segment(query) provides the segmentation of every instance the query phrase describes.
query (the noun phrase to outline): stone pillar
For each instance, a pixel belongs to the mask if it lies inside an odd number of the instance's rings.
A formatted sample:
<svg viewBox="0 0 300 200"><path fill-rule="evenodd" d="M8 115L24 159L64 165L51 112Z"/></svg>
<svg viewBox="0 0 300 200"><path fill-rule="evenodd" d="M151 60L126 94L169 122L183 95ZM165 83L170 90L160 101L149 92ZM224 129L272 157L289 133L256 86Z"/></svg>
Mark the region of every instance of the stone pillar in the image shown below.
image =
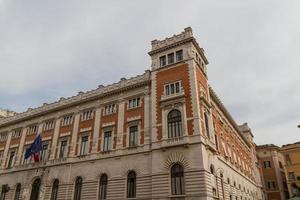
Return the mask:
<svg viewBox="0 0 300 200"><path fill-rule="evenodd" d="M72 137L71 142L70 157L74 157L76 152L77 137L78 135L79 127L80 113L76 113L75 115L74 113L74 118L73 129L71 137Z"/></svg>
<svg viewBox="0 0 300 200"><path fill-rule="evenodd" d="M118 115L117 133L117 142L116 149L119 149L123 147L123 136L124 120L125 105L125 101L122 99L121 99L119 104Z"/></svg>
<svg viewBox="0 0 300 200"><path fill-rule="evenodd" d="M51 160L55 159L58 141L59 134L60 122L60 118L57 118L55 124L54 132L53 134L52 141L51 152L49 160Z"/></svg>
<svg viewBox="0 0 300 200"><path fill-rule="evenodd" d="M103 108L97 108L95 114L95 118L94 129L92 141L92 148L91 153L97 153L97 149L99 141L99 135L100 127L101 113L101 109Z"/></svg>
<svg viewBox="0 0 300 200"><path fill-rule="evenodd" d="M144 98L144 142L145 144L149 144L150 142L150 97L149 92L147 91ZM146 89L148 90L148 88Z"/></svg>
<svg viewBox="0 0 300 200"><path fill-rule="evenodd" d="M19 145L18 154L18 158L15 165L20 165L22 161L21 159L23 158L23 154L24 150L23 150L25 142L26 135L27 129L28 128L23 128L20 141Z"/></svg>
<svg viewBox="0 0 300 200"><path fill-rule="evenodd" d="M3 154L2 163L0 167L3 168L5 168L6 162L9 155L8 154L11 140L12 134L12 132L10 131L6 134L8 134L6 143Z"/></svg>

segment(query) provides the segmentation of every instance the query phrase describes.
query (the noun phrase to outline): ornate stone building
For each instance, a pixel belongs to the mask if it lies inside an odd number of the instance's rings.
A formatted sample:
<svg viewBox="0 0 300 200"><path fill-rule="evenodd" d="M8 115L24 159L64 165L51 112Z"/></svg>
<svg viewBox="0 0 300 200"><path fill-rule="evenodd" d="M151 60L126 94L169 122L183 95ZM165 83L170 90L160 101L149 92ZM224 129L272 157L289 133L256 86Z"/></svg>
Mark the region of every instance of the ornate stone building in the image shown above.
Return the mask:
<svg viewBox="0 0 300 200"><path fill-rule="evenodd" d="M2 199L108 199L112 200L133 199L184 199L188 200L237 199L262 199L261 186L257 165L255 145L251 131L246 125L238 126L208 83L207 70L208 62L203 50L196 41L190 28L186 28L182 33L163 40L154 40L149 54L152 61L151 70L147 70L144 74L128 79L122 79L116 83L85 92L80 92L76 95L68 98L62 98L56 102L39 107L0 121L0 182ZM43 148L41 155L42 161L37 163L24 159L24 153L39 132L42 136Z"/></svg>
<svg viewBox="0 0 300 200"><path fill-rule="evenodd" d="M300 142L296 142L296 143L284 145L282 146L280 151L283 155L285 159L285 169L287 180L290 197L292 197L296 196L300 197Z"/></svg>
<svg viewBox="0 0 300 200"><path fill-rule="evenodd" d="M259 160L260 165L262 170L261 171L263 181L267 200L285 200L289 198L287 183L286 177L284 172L285 160L283 156L280 152L280 148L278 146L271 144L266 144L268 145L263 145L257 146L257 153Z"/></svg>
<svg viewBox="0 0 300 200"><path fill-rule="evenodd" d="M3 118L13 116L17 113L16 112L6 109L1 109L0 107L0 119Z"/></svg>

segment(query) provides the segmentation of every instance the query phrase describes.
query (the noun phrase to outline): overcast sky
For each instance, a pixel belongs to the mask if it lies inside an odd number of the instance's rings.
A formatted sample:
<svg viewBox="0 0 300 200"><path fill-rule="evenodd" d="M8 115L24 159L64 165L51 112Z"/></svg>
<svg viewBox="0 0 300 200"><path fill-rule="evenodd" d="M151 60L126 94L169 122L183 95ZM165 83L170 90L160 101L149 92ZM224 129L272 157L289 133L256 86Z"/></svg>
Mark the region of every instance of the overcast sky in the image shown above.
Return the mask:
<svg viewBox="0 0 300 200"><path fill-rule="evenodd" d="M59 98L73 95L80 91L90 90L101 84L107 84L118 81L122 77L130 77L141 73L150 68L150 59L147 53L150 49L150 40L163 38L179 33L186 27L191 26L200 46L204 48L209 60L208 73L210 83L238 123L248 122L252 129L257 144L272 143L279 145L300 141L300 130L296 127L300 122L300 0L279 1L273 0L230 1L210 0L181 1L169 0L160 1L132 0L107 1L91 0L68 1L38 0L0 0L0 107L7 108L20 112L24 111L29 107L36 107L45 102L53 102Z"/></svg>

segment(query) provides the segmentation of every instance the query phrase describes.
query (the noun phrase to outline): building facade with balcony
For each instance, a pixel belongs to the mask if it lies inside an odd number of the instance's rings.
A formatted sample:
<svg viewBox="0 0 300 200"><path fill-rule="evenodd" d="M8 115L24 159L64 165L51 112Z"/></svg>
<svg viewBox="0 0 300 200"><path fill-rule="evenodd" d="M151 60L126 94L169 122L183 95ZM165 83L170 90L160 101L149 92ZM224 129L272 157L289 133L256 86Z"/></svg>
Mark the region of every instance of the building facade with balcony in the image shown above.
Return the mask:
<svg viewBox="0 0 300 200"><path fill-rule="evenodd" d="M186 28L182 33L163 40L154 40L149 54L152 62L151 69L141 75L128 79L122 78L119 82L105 86L100 85L97 89L85 92L80 92L76 95L68 98L62 98L56 102L36 108L0 121L0 182L2 199L72 199L76 200L83 199L187 199L207 200L218 199L262 199L261 184L257 165L255 145L251 131L247 125L238 126L208 83L206 67L208 62L203 50L196 41L190 28ZM40 163L24 159L25 152L37 135L41 134L43 142Z"/></svg>
<svg viewBox="0 0 300 200"><path fill-rule="evenodd" d="M289 192L290 196L293 197L295 196L300 197L300 142L296 142L298 143L283 145L281 148L281 152L283 155L285 159L285 169L287 180Z"/></svg>
<svg viewBox="0 0 300 200"><path fill-rule="evenodd" d="M259 163L261 167L262 177L264 185L264 189L266 193L266 196L267 200L287 200L289 197L288 191L287 182L284 169L285 164L285 160L283 156L280 152L280 148L278 146L271 144L266 144L268 145L263 145L257 146L257 154L259 159Z"/></svg>

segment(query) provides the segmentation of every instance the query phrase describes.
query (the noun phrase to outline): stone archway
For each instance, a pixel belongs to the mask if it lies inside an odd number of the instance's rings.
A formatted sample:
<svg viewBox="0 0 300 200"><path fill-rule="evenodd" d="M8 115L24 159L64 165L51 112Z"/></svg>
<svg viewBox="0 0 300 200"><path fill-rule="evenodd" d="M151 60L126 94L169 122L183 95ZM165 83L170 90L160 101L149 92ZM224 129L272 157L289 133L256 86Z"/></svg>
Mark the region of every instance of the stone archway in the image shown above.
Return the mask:
<svg viewBox="0 0 300 200"><path fill-rule="evenodd" d="M30 200L39 200L39 196L41 184L41 180L42 179L38 178L33 182L31 191Z"/></svg>

